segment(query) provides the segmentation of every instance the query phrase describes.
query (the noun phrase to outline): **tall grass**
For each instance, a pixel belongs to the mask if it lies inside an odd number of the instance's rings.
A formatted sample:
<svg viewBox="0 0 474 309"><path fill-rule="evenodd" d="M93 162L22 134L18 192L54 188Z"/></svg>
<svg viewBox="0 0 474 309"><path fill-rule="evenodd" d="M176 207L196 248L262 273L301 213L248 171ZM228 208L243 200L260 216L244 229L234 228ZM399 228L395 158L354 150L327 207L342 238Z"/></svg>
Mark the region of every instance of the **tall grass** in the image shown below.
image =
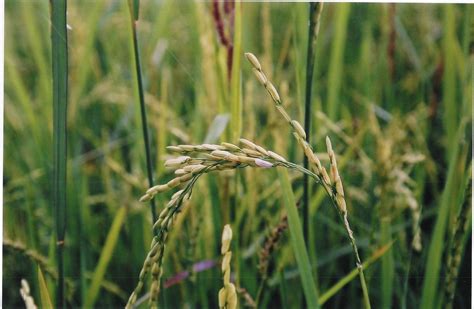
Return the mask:
<svg viewBox="0 0 474 309"><path fill-rule="evenodd" d="M237 141L240 136L273 150L298 167L310 150L327 169L332 161L324 146L325 136L331 137L343 191L312 182L319 168L310 171L307 212L303 210L305 176L290 167L284 187L276 170L257 166L206 173L193 186L191 199L182 204L167 233L161 259L153 260L137 301L138 307L218 307L218 293L222 286L220 239L224 224L232 225L233 238L230 281L235 285L239 307L258 302L258 307L293 308L308 304L330 308L363 307L369 297L372 307L435 308L450 304L455 308L470 307L470 292L461 275L470 269L469 242L472 231L460 228L471 205L461 206L472 154L472 107L471 6L439 4L416 5L326 4L320 16L319 34L311 55L308 3L236 2L232 14L232 1L217 1L223 17L224 33L230 45L222 46L213 16L212 3L188 1L113 1L67 1L67 34L64 1L43 1L5 1L5 43L3 240L3 307L24 307L19 290L23 278L30 284L29 294L41 307L123 307L135 286L154 237L150 205L138 201L150 184L150 173L160 185L178 177L165 163L172 155L165 146ZM288 126L245 62L238 64L247 49L261 56L262 64L282 100L281 107L291 118ZM339 208L332 207L334 192L345 199L345 208L361 260L360 268ZM278 238L267 253L265 278L260 277L260 256L277 229ZM67 37L68 80L66 125L64 84L64 56ZM67 209L51 204L56 195L65 196ZM147 130L151 165L147 163L143 124ZM308 144L302 143L300 125L292 121L306 119L303 126ZM189 153L192 158L211 159L210 152ZM56 178L58 168L67 169L65 181ZM174 192L160 192L160 200L170 200ZM292 213L292 227L279 224ZM67 146L58 142L67 127ZM312 83L305 75L314 67ZM61 27L54 26L54 16L61 20ZM311 84L311 101L305 98ZM64 238L64 249L56 244ZM230 59L228 46L235 49Z"/></svg>

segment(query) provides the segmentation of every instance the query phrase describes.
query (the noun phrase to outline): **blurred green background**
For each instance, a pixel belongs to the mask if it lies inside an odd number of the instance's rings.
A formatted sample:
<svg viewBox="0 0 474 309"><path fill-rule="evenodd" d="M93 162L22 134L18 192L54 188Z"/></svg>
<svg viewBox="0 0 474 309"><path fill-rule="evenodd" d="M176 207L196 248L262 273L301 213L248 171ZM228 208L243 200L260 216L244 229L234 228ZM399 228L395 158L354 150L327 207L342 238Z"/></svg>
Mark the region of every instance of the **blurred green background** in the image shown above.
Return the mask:
<svg viewBox="0 0 474 309"><path fill-rule="evenodd" d="M344 182L351 222L364 262L392 240L394 244L365 271L374 308L415 308L424 297L423 286L433 291L441 305L452 239L463 200L472 154L473 5L407 4L328 4L324 6L316 52L313 89L312 144L326 164L324 136L331 136ZM129 11L126 1L83 1L68 2L69 70L67 220L65 255L67 305L78 308L87 302L96 307L123 307L134 287L152 237L150 207L137 201L147 188L145 158L137 94ZM29 281L34 299L39 303L38 263L45 276L49 292L53 297L57 278L52 200L52 85L49 2L39 1L6 1L5 6L5 48L3 308L23 307L19 291L21 278ZM165 183L173 174L163 168L167 145L227 141L234 142L227 122L231 120L231 89L226 72L226 50L219 41L209 1L141 1L138 32L156 183ZM225 223L231 223L234 231L233 267L240 286L255 298L260 280L257 268L259 251L265 236L279 221L284 211L276 171L243 170L205 176L200 180L189 204L171 233L164 262L164 281L202 261L219 259L220 234ZM246 3L242 3L242 50L252 52L260 58L264 70L277 87L288 111L303 123L308 13L308 3ZM307 246L321 295L355 267L350 245L337 216L319 186L311 184L310 238ZM262 86L257 83L242 53L242 136L299 163L304 157ZM303 307L303 295L287 230L273 256L262 307ZM217 307L217 294L222 281L219 266L191 275L183 281L161 291L160 305L167 308ZM461 263L454 303L455 309L471 307L471 216L468 204L468 229L463 234ZM325 302L328 308L362 307L359 280L353 280ZM297 199L302 195L301 176L290 174ZM158 208L162 209L172 192L159 197ZM99 287L97 298L91 300L93 282ZM426 280L427 275L439 276L439 282ZM439 218L440 209L447 209L447 217Z"/></svg>

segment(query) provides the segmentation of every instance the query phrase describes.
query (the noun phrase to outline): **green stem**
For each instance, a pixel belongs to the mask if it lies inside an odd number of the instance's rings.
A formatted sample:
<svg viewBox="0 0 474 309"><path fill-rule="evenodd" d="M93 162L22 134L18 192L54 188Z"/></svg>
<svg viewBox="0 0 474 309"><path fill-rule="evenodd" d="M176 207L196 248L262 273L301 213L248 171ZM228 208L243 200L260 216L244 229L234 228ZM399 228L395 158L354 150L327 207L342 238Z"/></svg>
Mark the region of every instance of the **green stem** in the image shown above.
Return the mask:
<svg viewBox="0 0 474 309"><path fill-rule="evenodd" d="M153 174L149 136L146 111L142 78L141 62L140 59L138 43L138 36L136 28L138 20L138 16L139 2L135 0L136 1L128 0L131 20L131 25L133 40L134 57L135 61L135 66L137 78L137 83L141 116L142 122L142 127L145 149L147 172L148 181L151 188L154 185ZM150 204L152 215L153 222L155 222L157 218L156 213L156 208L155 201L151 199Z"/></svg>
<svg viewBox="0 0 474 309"><path fill-rule="evenodd" d="M323 6L323 4L318 2L318 3L311 2L309 5L309 18L308 41L307 52L306 73L305 104L304 125L304 129L306 133L306 139L309 144L310 142L312 107L311 100L314 65L315 54L317 38L318 38L320 17ZM309 238L309 219L310 215L309 210L309 177L304 174L303 183L303 201L302 205L303 223L303 230L305 241L308 242ZM308 159L305 155L303 165L307 170L309 165Z"/></svg>
<svg viewBox="0 0 474 309"><path fill-rule="evenodd" d="M66 304L65 300L64 285L64 240L66 229L66 176L67 116L67 95L68 63L67 44L66 11L67 5L66 0L51 0L51 24L52 60L53 82L53 151L54 155L53 160L53 203L55 212L55 222L57 242L58 275L57 300L56 306L59 308L64 308Z"/></svg>

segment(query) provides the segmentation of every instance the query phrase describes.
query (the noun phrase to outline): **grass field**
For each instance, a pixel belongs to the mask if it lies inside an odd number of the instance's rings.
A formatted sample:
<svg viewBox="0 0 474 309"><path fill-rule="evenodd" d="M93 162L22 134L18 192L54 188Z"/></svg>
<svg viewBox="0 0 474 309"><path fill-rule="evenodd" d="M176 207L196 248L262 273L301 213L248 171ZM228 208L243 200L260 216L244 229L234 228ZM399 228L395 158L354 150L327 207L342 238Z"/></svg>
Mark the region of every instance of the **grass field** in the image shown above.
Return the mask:
<svg viewBox="0 0 474 309"><path fill-rule="evenodd" d="M63 0L5 2L5 59L3 231L3 308L15 308L34 301L40 308L59 307L109 308L126 307L199 308L233 307L235 293L238 307L279 308L471 308L471 222L472 120L474 53L474 10L472 5L327 3L311 6L307 3L121 0L67 1L67 18Z"/></svg>

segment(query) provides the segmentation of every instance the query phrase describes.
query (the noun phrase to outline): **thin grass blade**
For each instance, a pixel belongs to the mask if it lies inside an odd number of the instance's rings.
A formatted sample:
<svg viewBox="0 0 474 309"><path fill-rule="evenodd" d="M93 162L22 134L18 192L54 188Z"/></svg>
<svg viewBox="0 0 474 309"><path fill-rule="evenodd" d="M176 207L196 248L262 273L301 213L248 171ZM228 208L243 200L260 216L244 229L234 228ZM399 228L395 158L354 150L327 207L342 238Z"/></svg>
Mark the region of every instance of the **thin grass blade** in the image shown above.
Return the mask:
<svg viewBox="0 0 474 309"><path fill-rule="evenodd" d="M50 309L54 308L47 286L43 273L40 267L38 265L38 286L39 286L41 302L42 308Z"/></svg>
<svg viewBox="0 0 474 309"><path fill-rule="evenodd" d="M299 217L293 192L287 171L283 169L278 169L278 176L282 189L283 201L287 210L289 227L292 247L296 260L301 279L307 306L309 308L319 308L317 292L312 273L308 253L305 245L302 228Z"/></svg>
<svg viewBox="0 0 474 309"><path fill-rule="evenodd" d="M84 308L92 308L94 305L97 299L107 267L112 257L119 235L122 225L126 217L127 210L125 207L121 207L117 213L114 219L111 227L108 234L97 265L93 275L92 281L86 298L86 303L84 304Z"/></svg>

